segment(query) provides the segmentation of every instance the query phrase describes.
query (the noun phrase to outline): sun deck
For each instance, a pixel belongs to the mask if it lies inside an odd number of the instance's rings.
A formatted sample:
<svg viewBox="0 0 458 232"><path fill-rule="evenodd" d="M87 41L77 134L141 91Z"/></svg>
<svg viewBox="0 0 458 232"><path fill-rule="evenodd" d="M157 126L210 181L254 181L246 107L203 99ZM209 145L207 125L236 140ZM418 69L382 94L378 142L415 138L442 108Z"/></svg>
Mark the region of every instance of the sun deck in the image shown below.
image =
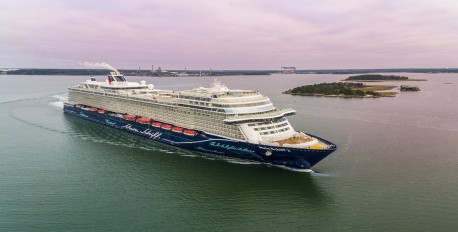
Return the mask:
<svg viewBox="0 0 458 232"><path fill-rule="evenodd" d="M275 141L276 142L281 146L285 145L286 144L298 144L305 143L313 141L312 138L304 136L295 136L286 139Z"/></svg>

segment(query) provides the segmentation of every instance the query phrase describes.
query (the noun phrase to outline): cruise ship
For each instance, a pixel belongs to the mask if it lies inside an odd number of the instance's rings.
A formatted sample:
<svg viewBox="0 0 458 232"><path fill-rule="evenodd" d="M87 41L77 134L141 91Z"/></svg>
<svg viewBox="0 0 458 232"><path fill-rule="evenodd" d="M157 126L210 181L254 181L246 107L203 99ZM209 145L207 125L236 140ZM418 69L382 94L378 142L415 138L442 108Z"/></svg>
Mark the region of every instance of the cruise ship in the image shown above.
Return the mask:
<svg viewBox="0 0 458 232"><path fill-rule="evenodd" d="M105 81L97 81L94 77L68 89L70 94L64 105L64 112L77 117L135 134L152 140L195 151L213 154L217 156L248 160L296 169L309 169L337 149L336 145L322 138L294 130L286 117L297 113L292 108L280 109L275 107L269 98L253 90L238 90L230 89L217 80L208 88L201 87L190 90L176 91L156 89L154 85L144 82L128 82L123 75L116 71L111 73Z"/></svg>

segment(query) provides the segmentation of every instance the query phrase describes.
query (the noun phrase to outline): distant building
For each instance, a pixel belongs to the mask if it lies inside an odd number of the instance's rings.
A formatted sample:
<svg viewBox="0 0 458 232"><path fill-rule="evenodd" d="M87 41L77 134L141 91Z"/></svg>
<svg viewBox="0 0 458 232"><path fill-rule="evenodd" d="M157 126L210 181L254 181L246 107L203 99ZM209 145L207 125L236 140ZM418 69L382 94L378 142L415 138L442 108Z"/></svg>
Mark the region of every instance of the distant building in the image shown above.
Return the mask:
<svg viewBox="0 0 458 232"><path fill-rule="evenodd" d="M15 71L19 69L0 69L0 75L7 75L9 71Z"/></svg>
<svg viewBox="0 0 458 232"><path fill-rule="evenodd" d="M281 73L284 74L295 74L296 72L296 68L294 67L281 67Z"/></svg>

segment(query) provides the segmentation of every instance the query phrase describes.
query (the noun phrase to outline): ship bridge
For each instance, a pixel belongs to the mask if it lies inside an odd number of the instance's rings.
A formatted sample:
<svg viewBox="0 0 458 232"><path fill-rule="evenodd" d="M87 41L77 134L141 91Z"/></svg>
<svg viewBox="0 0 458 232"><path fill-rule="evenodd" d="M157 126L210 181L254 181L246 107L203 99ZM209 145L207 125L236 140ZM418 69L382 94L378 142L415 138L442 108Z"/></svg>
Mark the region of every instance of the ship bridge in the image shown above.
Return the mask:
<svg viewBox="0 0 458 232"><path fill-rule="evenodd" d="M264 113L256 114L239 115L233 116L228 116L224 121L225 123L230 124L236 124L253 122L257 122L270 121L282 118L286 116L288 116L296 114L296 111L291 108L287 108L285 109L276 109L272 111Z"/></svg>

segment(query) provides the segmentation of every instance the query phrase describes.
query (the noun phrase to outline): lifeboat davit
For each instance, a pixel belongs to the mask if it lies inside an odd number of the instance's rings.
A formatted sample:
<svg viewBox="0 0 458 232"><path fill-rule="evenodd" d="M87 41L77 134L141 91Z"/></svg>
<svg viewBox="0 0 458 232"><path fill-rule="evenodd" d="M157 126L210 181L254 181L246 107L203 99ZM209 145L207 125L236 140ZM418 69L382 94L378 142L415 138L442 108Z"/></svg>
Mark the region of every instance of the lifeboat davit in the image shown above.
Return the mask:
<svg viewBox="0 0 458 232"><path fill-rule="evenodd" d="M183 130L183 128L179 127L173 127L172 130L174 132L181 133Z"/></svg>
<svg viewBox="0 0 458 232"><path fill-rule="evenodd" d="M150 122L150 118L145 118L141 117L136 120L138 123L146 124L149 124Z"/></svg>
<svg viewBox="0 0 458 232"><path fill-rule="evenodd" d="M183 132L183 134L191 136L195 136L197 133L197 132L193 130L185 129Z"/></svg>
<svg viewBox="0 0 458 232"><path fill-rule="evenodd" d="M123 119L131 121L134 121L136 117L137 116L126 114L124 116L123 114Z"/></svg>
<svg viewBox="0 0 458 232"><path fill-rule="evenodd" d="M155 127L161 127L162 123L155 121L154 122L153 121L151 125Z"/></svg>
<svg viewBox="0 0 458 232"><path fill-rule="evenodd" d="M168 124L163 124L161 128L165 130L171 130L172 126Z"/></svg>
<svg viewBox="0 0 458 232"><path fill-rule="evenodd" d="M100 109L96 112L103 114L107 113L106 112L106 110L102 109Z"/></svg>

